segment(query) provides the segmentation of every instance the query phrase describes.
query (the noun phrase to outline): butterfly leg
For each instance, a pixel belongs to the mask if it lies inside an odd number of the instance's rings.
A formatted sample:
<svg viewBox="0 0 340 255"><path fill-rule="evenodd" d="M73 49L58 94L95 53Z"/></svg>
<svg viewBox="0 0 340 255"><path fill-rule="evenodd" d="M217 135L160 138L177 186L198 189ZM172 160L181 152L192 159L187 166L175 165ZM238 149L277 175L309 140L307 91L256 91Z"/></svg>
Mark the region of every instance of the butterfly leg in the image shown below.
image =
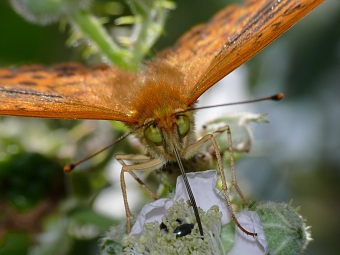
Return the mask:
<svg viewBox="0 0 340 255"><path fill-rule="evenodd" d="M221 156L219 152L218 146L215 140L215 137L226 131L227 132L228 142L228 148L230 156L230 164L232 180L232 185L241 198L243 202L247 207L249 204L247 200L243 194L237 183L235 168L234 162L233 149L231 134L230 128L229 125L227 125L220 128L216 131L203 137L198 141L195 144L191 145L196 147L191 149L195 151L196 151L202 146L209 141L211 141L218 161L218 165L220 170L222 170L223 166Z"/></svg>
<svg viewBox="0 0 340 255"><path fill-rule="evenodd" d="M249 204L247 200L243 194L237 183L236 177L236 173L235 168L233 150L232 143L231 132L229 127L228 125L227 134L229 147L230 163L231 172L232 180L232 187L233 185L235 189L241 198L243 202L247 207Z"/></svg>
<svg viewBox="0 0 340 255"><path fill-rule="evenodd" d="M215 137L224 132L227 131L229 147L230 155L231 159L232 185L233 185L245 204L248 205L248 203L240 189L237 184L235 171L232 145L230 128L227 124L226 126L220 128L216 131L203 137L198 141L188 147L188 151L195 152L202 146L211 140L215 152L221 176L222 186L222 190L224 195L226 199L228 210L233 220L238 227L245 233L254 237L257 234L248 231L241 226L236 217L233 209L231 203L229 195L229 190L227 184L223 166L221 155L219 151L218 145L215 139Z"/></svg>
<svg viewBox="0 0 340 255"><path fill-rule="evenodd" d="M152 198L156 200L157 198L156 196L147 186L133 171L141 170L142 171L149 169L156 169L160 167L164 164L163 160L158 158L156 159L152 159L145 155L116 155L117 160L122 166L120 177L121 186L127 220L127 233L129 234L131 230L131 217L133 216L129 207L127 196L125 177L125 172L128 172L147 192ZM138 162L144 162L139 164L127 165L123 160L128 160Z"/></svg>
<svg viewBox="0 0 340 255"><path fill-rule="evenodd" d="M217 143L214 137L212 135L211 140L213 145L216 152L216 156L218 161L219 168L221 173L222 189L223 192L225 197L226 197L228 209L231 216L236 225L245 233L248 235L254 236L258 235L256 233L250 232L243 228L241 224L238 221L233 210L229 196L229 191L227 186L226 179L223 167L222 160L221 156L219 152ZM226 126L227 128L228 139L229 143L230 157L232 158L231 162L232 176L233 183L232 183L239 194L246 205L248 205L248 202L246 201L244 196L238 186L236 181L236 177L234 167L234 162L231 143L231 135L230 131L229 126Z"/></svg>
<svg viewBox="0 0 340 255"><path fill-rule="evenodd" d="M148 162L152 159L148 156L147 155L143 155L123 154L118 154L117 153L116 158L121 165L126 169L130 169L129 168L127 164L126 165L124 160L141 163L144 162ZM137 170L139 169L133 169L131 170L125 170L141 185L141 186L150 196L151 197L155 200L158 198L143 181L135 174L132 170ZM130 165L133 166L137 166L135 165Z"/></svg>

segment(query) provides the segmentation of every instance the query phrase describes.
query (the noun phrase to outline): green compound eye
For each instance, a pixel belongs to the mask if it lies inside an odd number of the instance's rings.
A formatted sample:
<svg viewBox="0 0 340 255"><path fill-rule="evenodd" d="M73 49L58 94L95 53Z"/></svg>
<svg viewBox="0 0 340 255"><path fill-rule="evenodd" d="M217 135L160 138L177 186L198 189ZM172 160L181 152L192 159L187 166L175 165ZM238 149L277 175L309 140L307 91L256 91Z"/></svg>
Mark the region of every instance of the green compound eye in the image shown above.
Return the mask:
<svg viewBox="0 0 340 255"><path fill-rule="evenodd" d="M162 143L163 139L162 140L162 136L156 124L153 124L151 125L145 129L144 134L149 140L155 143Z"/></svg>
<svg viewBox="0 0 340 255"><path fill-rule="evenodd" d="M180 136L183 137L185 137L187 134L190 128L190 120L188 116L183 115L179 115L178 117L177 115L177 122Z"/></svg>

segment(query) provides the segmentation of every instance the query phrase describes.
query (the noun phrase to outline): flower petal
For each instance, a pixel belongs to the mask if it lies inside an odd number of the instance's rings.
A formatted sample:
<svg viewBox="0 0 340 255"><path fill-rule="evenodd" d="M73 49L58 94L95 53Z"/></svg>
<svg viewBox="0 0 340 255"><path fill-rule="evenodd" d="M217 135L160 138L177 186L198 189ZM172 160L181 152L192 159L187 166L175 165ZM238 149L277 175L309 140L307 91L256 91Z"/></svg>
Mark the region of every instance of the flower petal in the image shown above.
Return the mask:
<svg viewBox="0 0 340 255"><path fill-rule="evenodd" d="M267 254L268 250L268 243L259 217L256 212L250 211L246 211L239 214L237 218L239 222L246 230L250 231L254 231L258 234L255 238L244 233L241 229L237 228L235 235L235 241L234 245L228 254L229 255L242 255L247 254L258 255L262 255Z"/></svg>
<svg viewBox="0 0 340 255"><path fill-rule="evenodd" d="M222 224L226 224L231 220L225 199L221 192L216 187L217 174L216 170L209 170L205 171L192 173L186 173L197 204L200 207L205 211L208 211L213 205L217 205L222 213ZM190 200L181 175L177 178L176 193L173 200L165 198L157 200L144 206L138 217L136 222L132 228L130 235L134 235L139 236L144 232L144 224L155 221L162 222L162 217L167 215L166 210L173 205L173 201L179 201L182 197L185 201Z"/></svg>
<svg viewBox="0 0 340 255"><path fill-rule="evenodd" d="M231 219L227 206L226 200L222 193L218 190L216 186L217 174L216 170L207 170L207 171L187 173L188 180L190 185L198 207L202 208L204 211L208 211L213 205L217 205L222 213L222 225L228 223ZM174 197L174 202L182 198L186 201L189 200L188 194L183 181L182 176L177 177L176 189L176 193Z"/></svg>
<svg viewBox="0 0 340 255"><path fill-rule="evenodd" d="M139 215L138 216L137 220L133 227L132 227L130 235L134 235L138 237L144 232L144 225L149 222L153 222L156 221L160 222L162 221L162 217L166 215L167 214L166 210L166 206L168 209L173 203L174 202L170 199L166 198L162 198L155 201L151 203L146 204L142 209Z"/></svg>

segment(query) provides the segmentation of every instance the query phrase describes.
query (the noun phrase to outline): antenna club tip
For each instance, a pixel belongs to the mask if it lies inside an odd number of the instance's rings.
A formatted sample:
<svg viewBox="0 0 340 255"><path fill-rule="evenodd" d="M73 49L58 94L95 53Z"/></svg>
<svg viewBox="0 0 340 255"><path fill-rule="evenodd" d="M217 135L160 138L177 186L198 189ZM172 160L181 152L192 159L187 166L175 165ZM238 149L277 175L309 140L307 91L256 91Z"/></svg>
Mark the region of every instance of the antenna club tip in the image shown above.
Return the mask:
<svg viewBox="0 0 340 255"><path fill-rule="evenodd" d="M284 98L284 94L283 93L279 93L277 94L272 96L272 100L280 100Z"/></svg>
<svg viewBox="0 0 340 255"><path fill-rule="evenodd" d="M75 165L74 164L71 164L64 166L64 170L65 172L69 172L75 168Z"/></svg>

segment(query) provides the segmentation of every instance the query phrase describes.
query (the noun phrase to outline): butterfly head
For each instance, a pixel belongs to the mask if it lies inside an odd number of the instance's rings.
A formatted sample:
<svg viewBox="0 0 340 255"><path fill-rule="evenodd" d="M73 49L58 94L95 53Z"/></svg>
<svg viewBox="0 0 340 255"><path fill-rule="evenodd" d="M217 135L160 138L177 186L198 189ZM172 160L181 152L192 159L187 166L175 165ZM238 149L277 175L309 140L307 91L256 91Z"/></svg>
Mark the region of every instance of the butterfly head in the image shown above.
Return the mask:
<svg viewBox="0 0 340 255"><path fill-rule="evenodd" d="M135 123L132 124L126 123L133 131L139 126L143 126L134 132L136 136L145 147L150 155L155 158L164 158L165 161L177 161L173 151L176 146L182 158L186 158L186 153L185 148L195 141L194 126L194 112L182 112L192 107L192 103L188 101L188 90L183 78L183 73L175 69L165 62L159 61L153 61L152 65L149 65L143 73L142 78L136 80L135 89L131 91L133 99L131 102L131 108L135 110L135 116L134 114Z"/></svg>
<svg viewBox="0 0 340 255"><path fill-rule="evenodd" d="M154 157L161 157L165 159L165 161L175 161L176 159L174 152L174 146L177 148L181 155L184 159L186 155L186 147L195 141L194 126L194 117L193 113L176 113L184 111L181 109L177 109L174 113L167 115L161 117L163 118L154 118L146 119L144 127L141 129L136 131L135 134L140 141L147 149L150 155Z"/></svg>

